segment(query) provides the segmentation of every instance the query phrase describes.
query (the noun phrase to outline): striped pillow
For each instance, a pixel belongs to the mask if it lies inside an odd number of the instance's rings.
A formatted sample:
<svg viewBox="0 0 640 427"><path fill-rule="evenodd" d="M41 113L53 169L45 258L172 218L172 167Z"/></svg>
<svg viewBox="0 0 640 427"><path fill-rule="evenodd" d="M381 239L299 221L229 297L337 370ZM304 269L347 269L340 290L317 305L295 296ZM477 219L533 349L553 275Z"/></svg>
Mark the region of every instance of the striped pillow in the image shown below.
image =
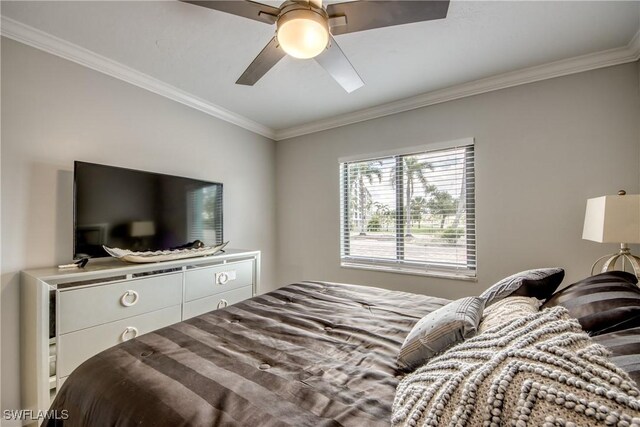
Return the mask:
<svg viewBox="0 0 640 427"><path fill-rule="evenodd" d="M598 274L575 283L559 291L543 305L543 308L552 307L560 305L568 309L570 315L579 321L583 329L593 336L640 326L640 289L637 285L638 280L633 274L619 271Z"/></svg>
<svg viewBox="0 0 640 427"><path fill-rule="evenodd" d="M640 327L636 327L621 331L606 333L593 337L593 340L607 348L611 353L611 361L618 366L627 372L632 379L640 386Z"/></svg>
<svg viewBox="0 0 640 427"><path fill-rule="evenodd" d="M467 297L452 302L437 310L426 315L415 325L406 338L400 350L397 361L400 368L406 370L414 369L424 364L435 355L444 351L450 347L476 334L482 316L484 305L483 300L477 297Z"/></svg>
<svg viewBox="0 0 640 427"><path fill-rule="evenodd" d="M488 306L508 296L517 296L534 297L541 300L545 300L550 297L560 284L564 277L564 270L561 268L542 268L530 270L520 272L505 278L501 280L482 293L479 297L485 300L485 305Z"/></svg>

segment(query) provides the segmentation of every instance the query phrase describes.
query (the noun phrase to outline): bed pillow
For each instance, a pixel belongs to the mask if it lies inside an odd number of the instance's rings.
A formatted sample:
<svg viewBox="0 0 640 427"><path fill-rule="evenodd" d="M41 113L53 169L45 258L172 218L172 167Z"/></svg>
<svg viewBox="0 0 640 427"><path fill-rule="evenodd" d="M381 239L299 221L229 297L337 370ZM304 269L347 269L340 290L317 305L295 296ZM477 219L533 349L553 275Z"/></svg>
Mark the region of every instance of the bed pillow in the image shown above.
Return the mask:
<svg viewBox="0 0 640 427"><path fill-rule="evenodd" d="M484 300L487 307L496 302L509 296L517 296L534 297L541 300L545 300L550 297L560 284L564 277L564 270L561 268L542 268L530 270L520 272L505 278L501 280L482 293L479 297Z"/></svg>
<svg viewBox="0 0 640 427"><path fill-rule="evenodd" d="M505 325L515 319L527 316L539 311L542 302L536 298L532 297L510 296L499 301L486 308L483 313L483 316L478 329L478 333L482 333L490 329Z"/></svg>
<svg viewBox="0 0 640 427"><path fill-rule="evenodd" d="M603 333L593 337L594 341L602 345L611 352L611 361L616 365L626 371L635 382L640 385L640 358L640 327L636 327L613 332Z"/></svg>
<svg viewBox="0 0 640 427"><path fill-rule="evenodd" d="M404 370L414 369L424 364L435 355L464 340L476 334L482 316L484 304L483 300L477 297L466 297L450 303L439 309L428 314L418 321L406 338L400 350L397 360L399 367Z"/></svg>
<svg viewBox="0 0 640 427"><path fill-rule="evenodd" d="M637 285L638 279L632 274L620 271L607 272L592 276L570 285L554 294L543 306L543 308L554 307L559 305L568 309L570 315L578 320L584 330L593 336L640 326L640 289Z"/></svg>

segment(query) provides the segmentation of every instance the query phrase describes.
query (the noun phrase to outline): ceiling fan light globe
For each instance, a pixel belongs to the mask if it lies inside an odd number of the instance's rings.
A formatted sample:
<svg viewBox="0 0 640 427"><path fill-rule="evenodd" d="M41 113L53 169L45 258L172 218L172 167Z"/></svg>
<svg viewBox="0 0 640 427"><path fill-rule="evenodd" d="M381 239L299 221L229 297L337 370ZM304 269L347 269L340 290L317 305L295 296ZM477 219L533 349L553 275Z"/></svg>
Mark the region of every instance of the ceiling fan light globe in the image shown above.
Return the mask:
<svg viewBox="0 0 640 427"><path fill-rule="evenodd" d="M314 12L309 10L295 10L284 15L279 19L277 30L277 39L280 46L287 54L296 58L305 59L313 58L323 52L327 47L329 40L329 31L326 20L321 16Z"/></svg>

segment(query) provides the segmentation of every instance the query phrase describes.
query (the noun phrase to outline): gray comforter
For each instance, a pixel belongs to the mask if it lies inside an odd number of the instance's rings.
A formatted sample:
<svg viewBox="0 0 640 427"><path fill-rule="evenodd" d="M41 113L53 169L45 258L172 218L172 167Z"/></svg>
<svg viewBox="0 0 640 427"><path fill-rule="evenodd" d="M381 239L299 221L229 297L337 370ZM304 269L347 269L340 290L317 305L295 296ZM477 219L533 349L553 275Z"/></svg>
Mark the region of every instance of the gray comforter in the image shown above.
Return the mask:
<svg viewBox="0 0 640 427"><path fill-rule="evenodd" d="M400 377L396 363L396 356L405 337L418 319L449 302L443 299L361 286L315 282L305 282L287 286L224 309L211 312L139 337L109 349L91 358L75 370L61 388L51 409L70 411L64 426L115 426L138 425L169 426L193 425L198 426L229 425L264 426L381 426L389 424L394 393Z"/></svg>

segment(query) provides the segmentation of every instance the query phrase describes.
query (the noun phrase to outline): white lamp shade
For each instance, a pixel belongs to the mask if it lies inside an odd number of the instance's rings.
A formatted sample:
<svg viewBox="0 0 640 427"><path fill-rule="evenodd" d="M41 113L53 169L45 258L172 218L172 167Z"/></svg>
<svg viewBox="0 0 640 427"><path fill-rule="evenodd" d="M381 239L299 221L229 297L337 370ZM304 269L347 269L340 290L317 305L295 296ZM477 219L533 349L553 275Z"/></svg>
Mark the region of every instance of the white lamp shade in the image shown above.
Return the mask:
<svg viewBox="0 0 640 427"><path fill-rule="evenodd" d="M588 199L587 204L582 239L603 243L640 243L640 195L611 195Z"/></svg>

